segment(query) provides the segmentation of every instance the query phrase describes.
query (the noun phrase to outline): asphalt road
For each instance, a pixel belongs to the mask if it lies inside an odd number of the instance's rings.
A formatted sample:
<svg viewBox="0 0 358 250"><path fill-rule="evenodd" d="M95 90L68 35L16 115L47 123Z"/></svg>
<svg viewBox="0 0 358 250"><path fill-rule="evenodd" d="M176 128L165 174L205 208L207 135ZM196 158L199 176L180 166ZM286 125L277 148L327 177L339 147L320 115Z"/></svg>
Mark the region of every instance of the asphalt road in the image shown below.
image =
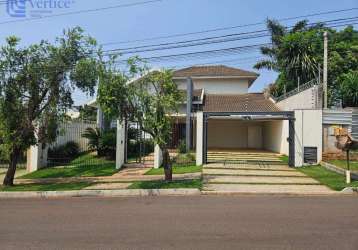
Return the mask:
<svg viewBox="0 0 358 250"><path fill-rule="evenodd" d="M157 197L135 198L97 198L45 199L0 200L0 249L166 249L330 249L358 249L358 197L311 197L255 196L202 196L200 197Z"/></svg>

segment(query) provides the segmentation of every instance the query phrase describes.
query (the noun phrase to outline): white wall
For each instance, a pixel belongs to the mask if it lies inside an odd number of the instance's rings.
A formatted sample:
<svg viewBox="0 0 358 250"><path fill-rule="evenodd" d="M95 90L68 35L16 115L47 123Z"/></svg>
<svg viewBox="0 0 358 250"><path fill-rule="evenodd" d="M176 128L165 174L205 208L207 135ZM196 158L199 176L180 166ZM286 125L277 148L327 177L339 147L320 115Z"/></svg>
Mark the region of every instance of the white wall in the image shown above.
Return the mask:
<svg viewBox="0 0 358 250"><path fill-rule="evenodd" d="M208 148L247 148L250 146L253 148L261 149L263 144L261 133L258 131L263 129L257 130L257 135L252 134L250 137L251 143L248 143L249 139L248 131L249 127L254 127L256 126L262 128L263 124L259 122L248 122L236 120L224 119L221 120L217 119L209 119L208 126Z"/></svg>
<svg viewBox="0 0 358 250"><path fill-rule="evenodd" d="M81 151L85 151L88 150L88 139L84 138L81 135L88 127L95 128L98 126L94 123L72 122L70 123L64 123L59 126L59 134L56 139L56 141L49 147L55 147L60 146L70 141L72 141L76 142L79 146Z"/></svg>
<svg viewBox="0 0 358 250"><path fill-rule="evenodd" d="M286 111L292 111L298 109L315 109L321 107L321 99L319 93L319 88L318 86L314 86L297 94L296 94L281 101L276 103L276 104L281 110Z"/></svg>
<svg viewBox="0 0 358 250"><path fill-rule="evenodd" d="M243 94L248 93L249 84L249 80L247 79L197 79L193 78L194 89L205 89L205 93L208 94ZM176 79L175 81L178 85L178 89L186 90L187 86L187 82L186 79Z"/></svg>
<svg viewBox="0 0 358 250"><path fill-rule="evenodd" d="M263 130L263 134L264 148L267 150L274 152L279 152L277 153L288 155L289 151L289 144L287 140L287 139L289 135L289 125L288 127L289 121L284 120L286 121L270 121L264 122Z"/></svg>
<svg viewBox="0 0 358 250"><path fill-rule="evenodd" d="M304 147L317 147L317 156L318 164L322 159L322 110L295 110L295 166L298 167L304 165L303 159L304 155Z"/></svg>

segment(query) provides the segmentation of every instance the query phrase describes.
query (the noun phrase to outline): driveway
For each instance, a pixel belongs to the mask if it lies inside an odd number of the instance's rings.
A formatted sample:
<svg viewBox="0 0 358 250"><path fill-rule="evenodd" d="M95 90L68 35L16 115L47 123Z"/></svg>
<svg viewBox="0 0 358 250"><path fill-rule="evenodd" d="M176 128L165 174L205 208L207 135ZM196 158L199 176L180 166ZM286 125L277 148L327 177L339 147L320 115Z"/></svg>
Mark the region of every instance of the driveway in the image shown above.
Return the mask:
<svg viewBox="0 0 358 250"><path fill-rule="evenodd" d="M294 169L282 164L266 164L250 162L251 163L234 163L230 164L218 163L208 164L203 167L204 193L210 194L241 193L293 194L310 194L314 195L321 194L335 194L336 192L321 184L317 181Z"/></svg>

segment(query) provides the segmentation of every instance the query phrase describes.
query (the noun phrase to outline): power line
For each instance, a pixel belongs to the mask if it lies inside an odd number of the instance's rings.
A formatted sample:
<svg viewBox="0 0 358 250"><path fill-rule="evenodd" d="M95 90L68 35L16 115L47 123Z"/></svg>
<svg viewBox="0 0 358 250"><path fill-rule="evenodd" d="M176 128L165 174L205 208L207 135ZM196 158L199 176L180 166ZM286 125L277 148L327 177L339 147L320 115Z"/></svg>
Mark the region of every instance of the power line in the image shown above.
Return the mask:
<svg viewBox="0 0 358 250"><path fill-rule="evenodd" d="M101 44L101 45L106 46L116 44L122 44L149 41L163 39L178 37L207 33L226 30L234 29L238 28L254 26L260 25L266 23L266 21L263 21L259 22L233 26L219 27L221 28L209 29L200 31L184 33L174 34L172 35L160 36L148 38L131 40L115 42L110 42ZM299 16L277 19L277 21L286 21L315 16L325 15L338 13L351 11L354 10L358 10L358 6L357 8L352 8L336 10L308 14Z"/></svg>
<svg viewBox="0 0 358 250"><path fill-rule="evenodd" d="M0 25L6 24L13 23L25 22L30 21L42 19L46 19L56 17L72 15L80 14L85 13L89 13L107 10L112 9L123 8L148 4L157 2L161 2L164 0L148 0L150 1L145 1L132 3L124 4L98 8L83 10L76 11L63 13L39 17L31 18L26 18L22 19L12 20L1 22L0 21Z"/></svg>
<svg viewBox="0 0 358 250"><path fill-rule="evenodd" d="M243 53L249 52L254 50L258 50L261 47L271 45L268 43L262 43L264 44L245 45L247 46L234 47L221 49L211 50L207 50L203 51L186 53L176 54L167 55L150 57L142 58L143 59L141 60L154 62L159 60L160 61L164 61L162 60L168 61L179 58L185 59L189 57L193 57L200 58L210 55L210 56L215 55L227 55ZM116 61L118 64L122 64L127 62L127 60L118 60Z"/></svg>
<svg viewBox="0 0 358 250"><path fill-rule="evenodd" d="M204 45L222 43L243 40L259 38L270 36L270 35L267 29L265 30L259 30L255 31L238 33L234 34L229 34L221 36L209 37L198 39L189 40L176 42L157 44L127 48L106 50L105 52L111 53L112 52L117 52L121 54L121 55L126 54L132 54L137 53L172 49L190 47ZM357 21L358 15L357 17L329 20L321 22L313 23L309 24L308 27L316 25L322 23L340 24L342 22L347 22L348 20L353 21ZM287 27L287 29L294 27L295 26L290 26L292 27ZM222 38L224 39L214 40L218 38ZM249 36L243 36L241 35L248 35ZM171 46L165 46L169 44Z"/></svg>

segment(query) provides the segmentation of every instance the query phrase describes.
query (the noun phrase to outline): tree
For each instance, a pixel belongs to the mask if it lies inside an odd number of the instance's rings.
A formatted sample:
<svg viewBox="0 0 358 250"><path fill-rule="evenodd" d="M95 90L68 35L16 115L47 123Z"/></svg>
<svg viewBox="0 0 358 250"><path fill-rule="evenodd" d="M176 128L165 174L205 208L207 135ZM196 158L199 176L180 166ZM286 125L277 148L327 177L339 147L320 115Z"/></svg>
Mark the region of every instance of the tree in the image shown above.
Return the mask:
<svg viewBox="0 0 358 250"><path fill-rule="evenodd" d="M260 69L264 68L277 71L279 74L274 86L270 87L271 94L277 96L282 95L285 91L289 91L295 89L299 77L302 84L318 77L318 66L323 64L323 34L325 30L329 33L329 44L328 79L329 103L332 104L341 102L342 98L340 87L342 75L352 71L356 71L358 67L358 32L354 30L351 25L340 31L336 31L332 29L325 27L324 24L308 25L306 21L299 21L293 28L289 30L277 22L272 20L268 20L267 26L271 34L272 46L261 47L261 53L269 58L256 63L255 68ZM351 103L352 100L347 100L342 103Z"/></svg>
<svg viewBox="0 0 358 250"><path fill-rule="evenodd" d="M93 107L86 105L84 105L79 107L79 111L80 115L79 118L84 121L96 121L97 117L97 111L95 107Z"/></svg>
<svg viewBox="0 0 358 250"><path fill-rule="evenodd" d="M358 107L358 71L353 71L346 74L342 75L341 79L340 92L344 106Z"/></svg>
<svg viewBox="0 0 358 250"><path fill-rule="evenodd" d="M115 73L112 69L103 71L103 77L100 77L98 95L98 100L104 112L113 117L118 117L121 119L128 119L138 123L143 131L150 134L155 144L159 146L162 152L163 164L165 172L165 179L169 181L172 180L172 170L170 157L167 145L170 139L172 119L170 114L177 111L179 104L183 101L182 96L172 78L172 70L160 70L151 72L145 67L139 67L133 62L131 65L131 72L141 76L135 81L128 83L130 78L119 72ZM112 78L112 82L107 80Z"/></svg>
<svg viewBox="0 0 358 250"><path fill-rule="evenodd" d="M73 89L77 88L92 95L97 81L97 70L96 59L92 57L96 51L96 43L94 39L84 35L81 28L76 28L65 31L62 37L56 39L55 45L45 41L26 47L19 47L20 39L15 37L7 37L6 44L0 48L0 139L1 143L0 150L8 157L9 167L3 183L7 187L13 184L18 159L21 153L37 143L49 143L55 139L58 120L62 117L66 110L73 104L72 95Z"/></svg>

